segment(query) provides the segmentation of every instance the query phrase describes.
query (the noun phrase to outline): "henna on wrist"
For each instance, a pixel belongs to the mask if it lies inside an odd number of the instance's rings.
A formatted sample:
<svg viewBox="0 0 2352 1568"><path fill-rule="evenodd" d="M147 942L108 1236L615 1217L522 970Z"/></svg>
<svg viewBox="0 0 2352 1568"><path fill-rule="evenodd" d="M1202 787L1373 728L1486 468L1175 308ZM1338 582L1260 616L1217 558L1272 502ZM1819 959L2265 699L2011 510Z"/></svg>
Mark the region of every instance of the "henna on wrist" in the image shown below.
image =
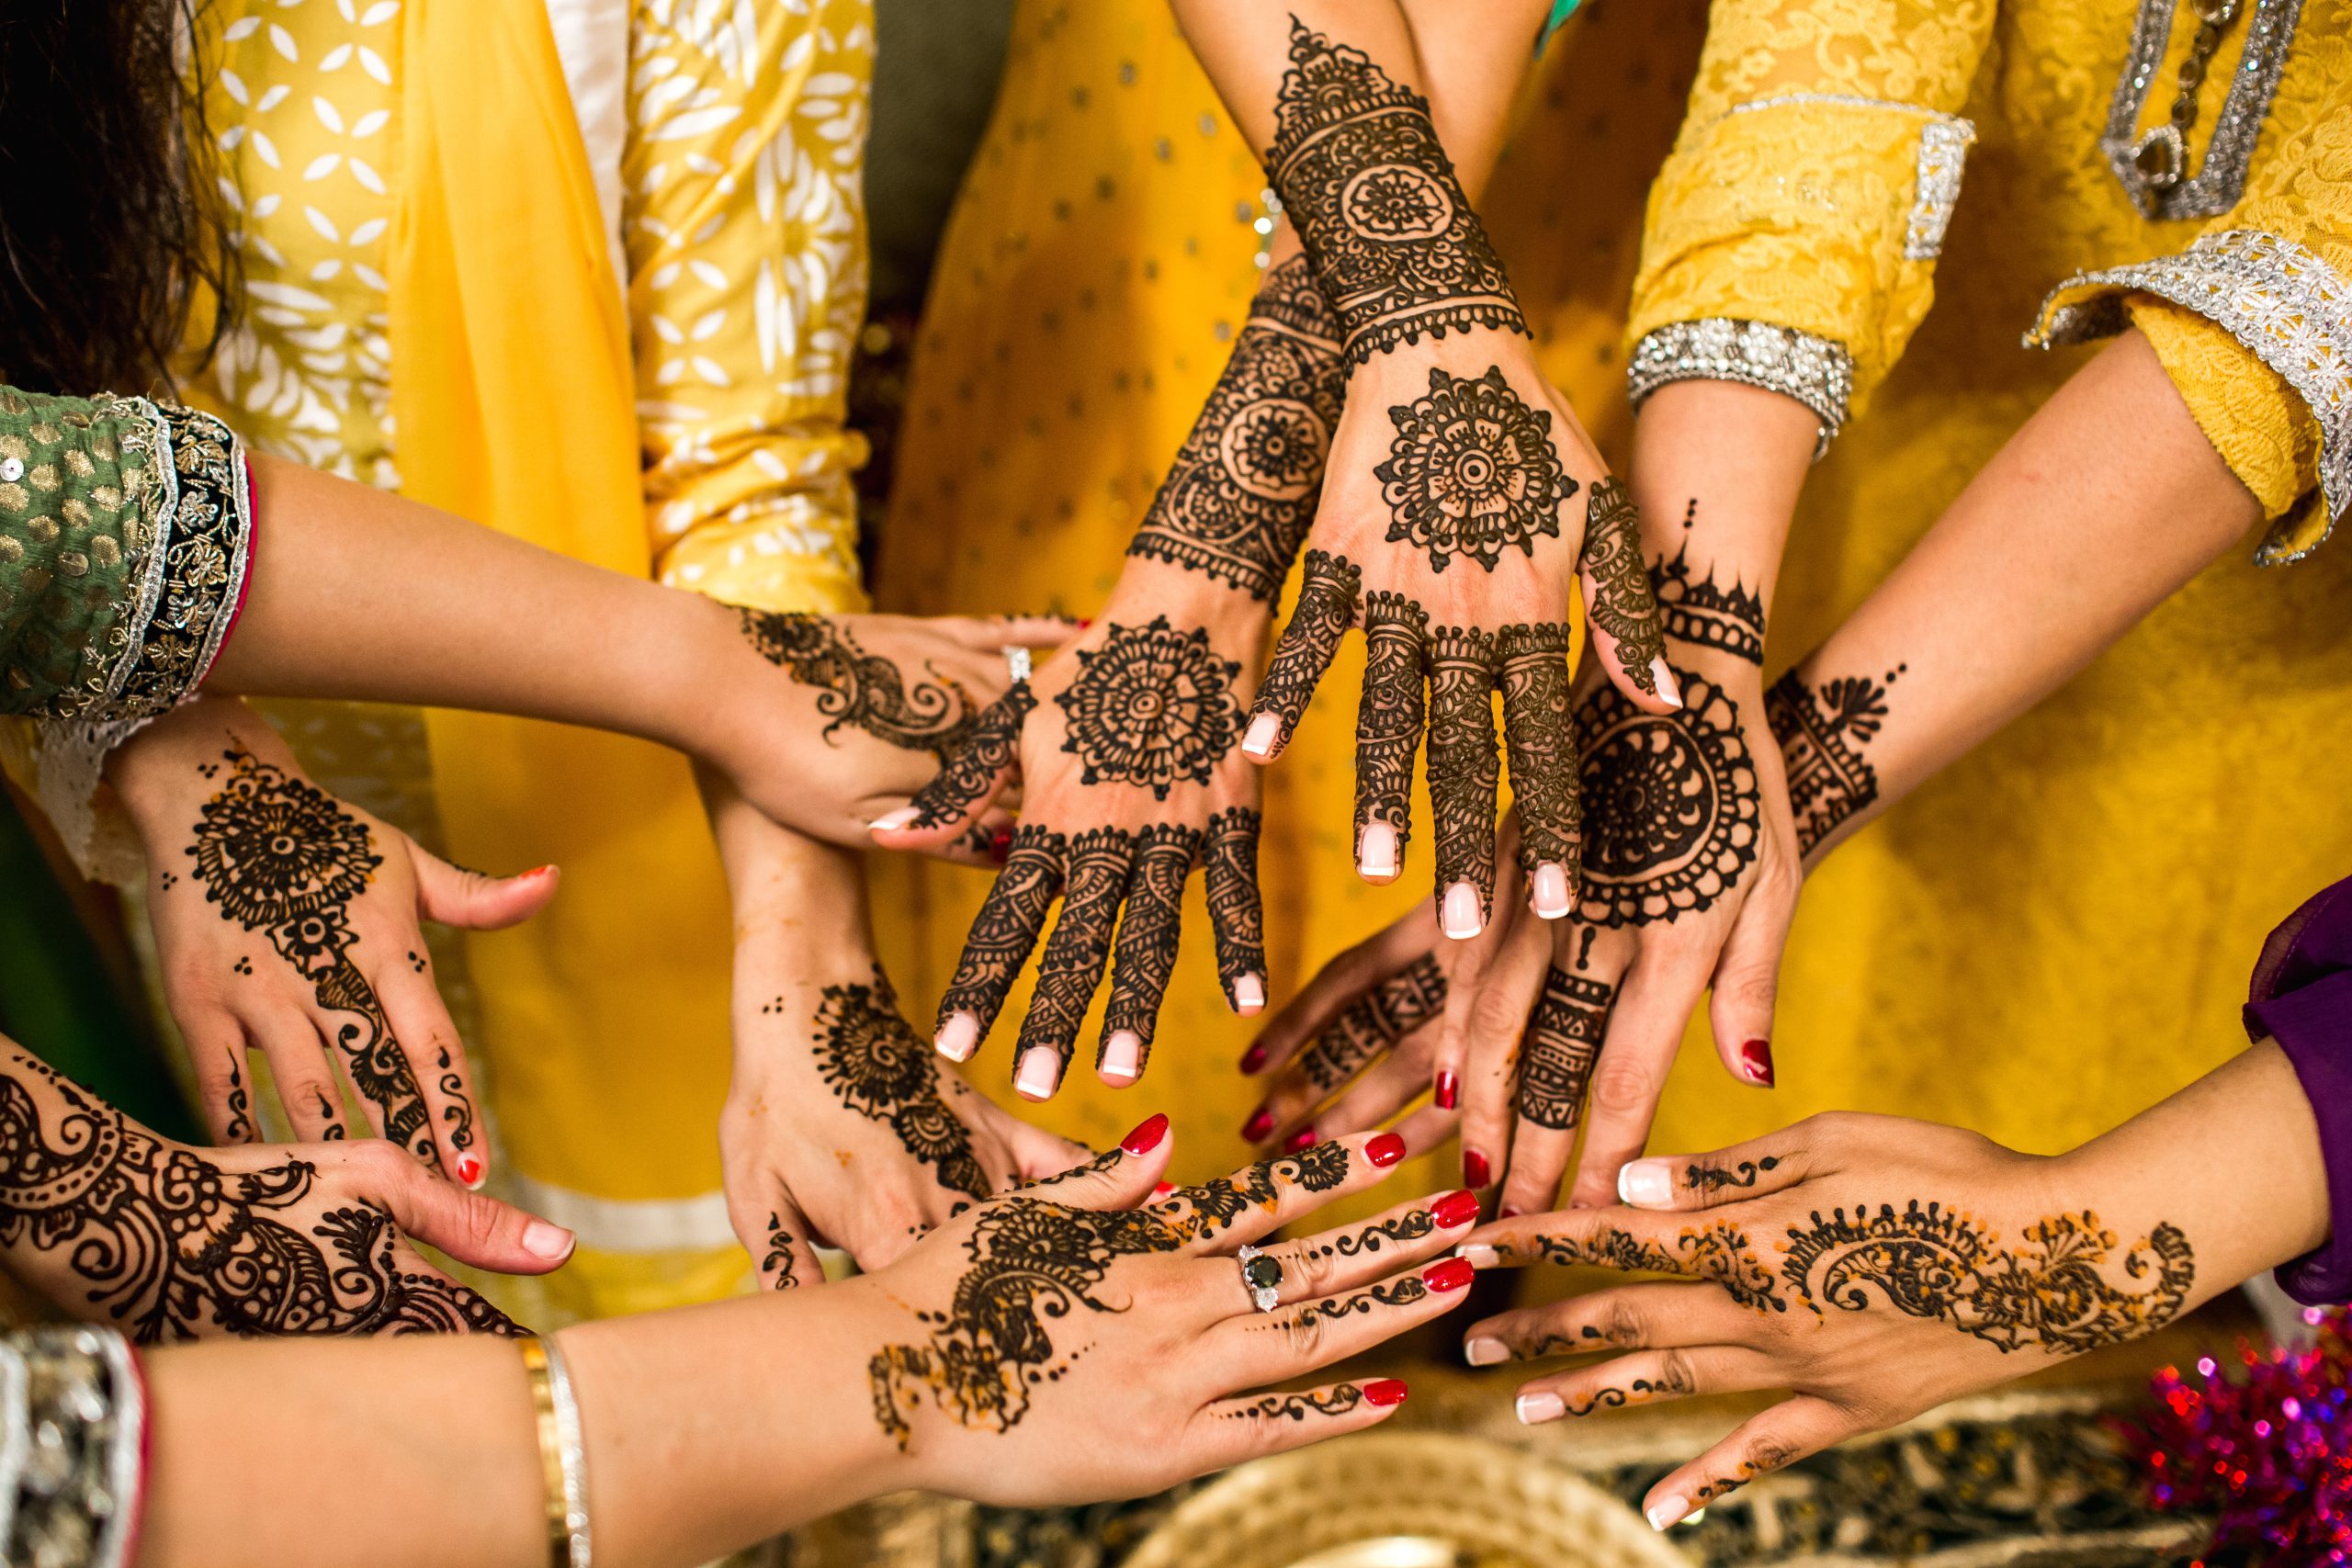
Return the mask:
<svg viewBox="0 0 2352 1568"><path fill-rule="evenodd" d="M1865 754L1887 717L1890 690L1908 666L1900 664L1876 681L1865 676L1838 677L1812 686L1800 668L1790 671L1765 694L1766 720L1782 753L1801 854L1808 854L1849 818L1870 808L1879 797L1878 774Z"/></svg>

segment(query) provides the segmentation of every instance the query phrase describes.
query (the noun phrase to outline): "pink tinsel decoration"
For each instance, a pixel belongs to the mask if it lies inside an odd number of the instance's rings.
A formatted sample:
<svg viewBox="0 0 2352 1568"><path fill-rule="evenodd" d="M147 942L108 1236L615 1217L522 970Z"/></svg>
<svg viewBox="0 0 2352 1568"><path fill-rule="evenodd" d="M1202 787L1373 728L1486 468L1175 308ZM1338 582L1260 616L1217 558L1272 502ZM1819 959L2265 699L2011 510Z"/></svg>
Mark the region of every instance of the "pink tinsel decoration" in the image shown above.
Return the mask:
<svg viewBox="0 0 2352 1568"><path fill-rule="evenodd" d="M2213 1551L2250 1552L2256 1561L2287 1568L2318 1564L2352 1564L2352 1340L2344 1309L2312 1310L2304 1316L2318 1331L2318 1345L2306 1352L2239 1347L2235 1375L2206 1356L2188 1373L2166 1367L2153 1379L2153 1407L2120 1428L2157 1509L2217 1517Z"/></svg>

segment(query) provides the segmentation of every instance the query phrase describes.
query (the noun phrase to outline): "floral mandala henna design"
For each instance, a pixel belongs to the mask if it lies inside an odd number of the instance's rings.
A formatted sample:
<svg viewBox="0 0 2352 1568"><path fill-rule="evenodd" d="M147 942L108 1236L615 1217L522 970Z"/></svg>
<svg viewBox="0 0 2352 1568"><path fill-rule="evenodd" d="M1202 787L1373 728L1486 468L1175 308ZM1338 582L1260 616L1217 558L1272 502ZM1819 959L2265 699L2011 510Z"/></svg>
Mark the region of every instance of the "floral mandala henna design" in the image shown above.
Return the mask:
<svg viewBox="0 0 2352 1568"><path fill-rule="evenodd" d="M318 1007L355 1018L337 1026L335 1043L354 1088L381 1112L386 1136L430 1165L437 1156L421 1089L371 986L349 954L359 940L349 927L348 906L367 889L381 863L368 826L330 795L237 746L222 754L230 771L221 789L203 806L187 854L195 863L190 874L228 920L267 936L274 948L311 984ZM437 1087L450 1099L443 1112L452 1147L464 1151L474 1144L471 1106L447 1047L436 1054Z"/></svg>
<svg viewBox="0 0 2352 1568"><path fill-rule="evenodd" d="M6 1061L15 1073L42 1079L62 1102L48 1134L32 1093L14 1076L0 1076L0 1243L62 1255L80 1283L81 1300L121 1324L138 1343L189 1339L213 1330L244 1336L434 1332L524 1333L475 1292L453 1282L398 1267L390 1216L374 1207L344 1207L324 1212L306 1237L282 1216L314 1193L316 1168L298 1159L250 1173L232 1174L194 1152L167 1145L40 1063L17 1055Z"/></svg>
<svg viewBox="0 0 2352 1568"><path fill-rule="evenodd" d="M1757 856L1762 807L1757 771L1742 735L1737 706L1724 691L1702 676L1676 670L1686 707L1664 716L1645 714L1611 688L1602 687L1579 709L1577 723L1585 815L1580 917L1590 924L1611 927L1637 926L1709 908L1736 885Z"/></svg>
<svg viewBox="0 0 2352 1568"><path fill-rule="evenodd" d="M1302 1058L1300 1066L1318 1088L1329 1092L1348 1081L1369 1061L1442 1011L1448 991L1447 980L1434 955L1426 954L1352 1001L1335 1022L1326 1027Z"/></svg>
<svg viewBox="0 0 2352 1568"><path fill-rule="evenodd" d="M1275 139L1264 166L1297 227L1322 291L1343 324L1346 359L1352 365L1420 338L1484 326L1524 334L1527 330L1506 274L1438 138L1424 97L1393 81L1363 52L1312 30L1293 17L1289 61L1275 106Z"/></svg>
<svg viewBox="0 0 2352 1568"><path fill-rule="evenodd" d="M1102 648L1077 652L1080 673L1055 698L1067 714L1068 732L1062 750L1081 757L1084 784L1120 783L1148 788L1161 801L1177 782L1208 783L1215 764L1228 753L1240 735L1240 708L1230 690L1240 665L1216 655L1203 626L1176 632L1163 615L1140 628L1112 624Z"/></svg>
<svg viewBox="0 0 2352 1568"><path fill-rule="evenodd" d="M1589 491L1581 567L1594 589L1591 620L1617 641L1617 658L1627 677L1645 694L1656 694L1655 664L1665 653L1665 638L1641 545L1639 512L1625 484L1611 476L1598 481Z"/></svg>
<svg viewBox="0 0 2352 1568"><path fill-rule="evenodd" d="M1393 517L1385 538L1428 551L1431 570L1442 573L1455 555L1468 557L1491 572L1505 549L1515 546L1532 558L1535 537L1558 536L1558 510L1578 487L1566 474L1554 449L1549 412L1532 408L1512 390L1498 365L1477 378L1457 378L1432 367L1428 396L1389 411L1396 432L1389 458L1374 468Z"/></svg>
<svg viewBox="0 0 2352 1568"><path fill-rule="evenodd" d="M1615 994L1613 987L1574 975L1555 965L1548 970L1543 992L1527 1030L1521 1057L1518 1100L1521 1116L1537 1126L1567 1131L1578 1125L1586 1089L1601 1047Z"/></svg>
<svg viewBox="0 0 2352 1568"><path fill-rule="evenodd" d="M821 1078L845 1106L867 1119L888 1125L908 1154L934 1170L942 1187L983 1199L990 1195L992 1185L972 1150L969 1131L943 1097L937 1055L917 1039L900 1014L889 983L877 968L871 983L824 987L816 1020L815 1058ZM789 1265L788 1241L784 1260Z"/></svg>
<svg viewBox="0 0 2352 1568"><path fill-rule="evenodd" d="M1301 256L1269 270L1227 366L1127 551L1207 574L1271 604L1312 521L1330 442L1343 405L1344 367L1339 353L1339 328Z"/></svg>
<svg viewBox="0 0 2352 1568"><path fill-rule="evenodd" d="M846 724L896 747L932 752L944 764L970 734L977 719L970 699L959 684L931 671L933 679L908 683L895 661L868 652L831 616L775 613L738 606L741 633L750 645L771 663L786 670L796 682L819 688L818 710L829 721L822 734L828 741Z"/></svg>
<svg viewBox="0 0 2352 1568"><path fill-rule="evenodd" d="M1791 670L1765 694L1766 720L1782 751L1801 853L1808 853L1848 818L1869 807L1878 797L1878 774L1863 754L1887 717L1889 690L1908 666L1900 664L1878 682L1865 677L1839 677L1811 689L1797 670Z"/></svg>
<svg viewBox="0 0 2352 1568"><path fill-rule="evenodd" d="M920 829L931 829L967 816L968 803L1014 763L1023 724L1037 704L1035 692L1026 681L1018 682L974 720L963 744L946 758L939 773L914 795L912 803L918 813L908 826Z"/></svg>
<svg viewBox="0 0 2352 1568"><path fill-rule="evenodd" d="M2088 1211L2047 1217L2027 1227L2018 1247L2000 1247L1996 1233L1963 1214L1913 1200L1899 1213L1890 1204L1813 1215L1810 1225L1790 1227L1781 1273L1798 1300L1819 1315L1825 1302L1845 1311L1862 1311L1880 1300L1908 1315L1941 1321L2007 1353L2032 1344L2063 1354L2078 1353L2151 1333L2178 1314L2195 1280L2194 1251L2179 1228L2164 1223L2117 1258L2129 1280L2149 1281L2139 1291L2117 1289L2102 1270L2117 1249L2117 1238Z"/></svg>

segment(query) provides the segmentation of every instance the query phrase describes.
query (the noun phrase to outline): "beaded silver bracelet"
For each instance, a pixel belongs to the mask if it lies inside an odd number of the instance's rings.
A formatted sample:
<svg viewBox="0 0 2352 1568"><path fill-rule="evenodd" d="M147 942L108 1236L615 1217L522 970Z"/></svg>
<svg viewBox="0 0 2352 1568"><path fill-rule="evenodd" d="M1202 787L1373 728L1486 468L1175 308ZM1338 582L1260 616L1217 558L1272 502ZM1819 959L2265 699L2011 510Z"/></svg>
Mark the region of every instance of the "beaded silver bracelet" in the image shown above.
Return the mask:
<svg viewBox="0 0 2352 1568"><path fill-rule="evenodd" d="M145 1398L131 1349L119 1333L83 1326L55 1326L0 1334L0 1562L32 1568L123 1568L130 1560L144 1480Z"/></svg>
<svg viewBox="0 0 2352 1568"><path fill-rule="evenodd" d="M1669 323L1646 333L1634 347L1627 373L1629 400L1636 411L1656 389L1672 382L1690 379L1728 380L1781 393L1811 409L1818 422L1815 461L1824 456L1845 419L1853 387L1853 360L1843 344L1810 333L1761 321L1713 317Z"/></svg>

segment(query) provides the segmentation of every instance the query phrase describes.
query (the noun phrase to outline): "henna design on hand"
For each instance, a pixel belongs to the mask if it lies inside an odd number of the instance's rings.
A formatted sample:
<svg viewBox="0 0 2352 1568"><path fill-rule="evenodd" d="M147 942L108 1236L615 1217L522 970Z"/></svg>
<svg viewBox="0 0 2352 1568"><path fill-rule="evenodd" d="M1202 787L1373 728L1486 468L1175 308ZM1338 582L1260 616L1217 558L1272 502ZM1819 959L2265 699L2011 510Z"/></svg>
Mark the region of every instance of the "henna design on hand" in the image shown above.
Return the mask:
<svg viewBox="0 0 2352 1568"><path fill-rule="evenodd" d="M1908 666L1900 664L1878 682L1865 677L1838 677L1811 688L1798 670L1792 670L1765 693L1766 719L1783 757L1801 854L1807 854L1848 818L1874 805L1879 794L1877 773L1863 754L1887 717L1889 690Z"/></svg>
<svg viewBox="0 0 2352 1568"><path fill-rule="evenodd" d="M1318 283L1344 328L1346 358L1351 366L1419 338L1485 327L1525 334L1527 329L1504 269L1457 178L1420 95L1397 84L1361 51L1312 30L1293 16L1289 63L1275 105L1275 137L1263 163L1300 234Z"/></svg>
<svg viewBox="0 0 2352 1568"><path fill-rule="evenodd" d="M1334 1090L1352 1077L1366 1063L1439 1015L1444 1007L1449 984L1434 955L1426 954L1354 999L1335 1021L1324 1028L1300 1060L1301 1068L1323 1091Z"/></svg>
<svg viewBox="0 0 2352 1568"><path fill-rule="evenodd" d="M1749 1189L1754 1187L1760 1174L1775 1170L1781 1163L1778 1156L1768 1156L1758 1161L1740 1161L1736 1168L1727 1168L1694 1163L1688 1166L1685 1174L1686 1186L1695 1192L1712 1192L1732 1188Z"/></svg>
<svg viewBox="0 0 2352 1568"><path fill-rule="evenodd" d="M1221 1419L1306 1421L1310 1416L1332 1416L1346 1414L1359 1407L1364 1397L1358 1386L1345 1382L1324 1392L1294 1393L1262 1395L1242 1407L1220 1412Z"/></svg>
<svg viewBox="0 0 2352 1568"><path fill-rule="evenodd" d="M1061 888L1067 841L1062 834L1026 823L1015 830L1004 863L975 919L965 945L955 978L943 997L937 1020L941 1027L957 1012L971 1012L985 1035L1036 942L1047 912Z"/></svg>
<svg viewBox="0 0 2352 1568"><path fill-rule="evenodd" d="M1586 1090L1603 1043L1616 987L1568 973L1555 964L1548 969L1544 989L1527 1029L1521 1061L1518 1100L1521 1116L1534 1125L1565 1132L1578 1125Z"/></svg>
<svg viewBox="0 0 2352 1568"><path fill-rule="evenodd" d="M1561 1264L1589 1264L1619 1270L1675 1274L1708 1280L1721 1285L1736 1303L1760 1313L1786 1313L1789 1303L1780 1293L1773 1269L1756 1253L1744 1228L1724 1220L1682 1230L1670 1248L1611 1226L1603 1226L1586 1238L1554 1235L1534 1236L1522 1247L1508 1243L1498 1244L1498 1250L1516 1254L1524 1250L1546 1261Z"/></svg>
<svg viewBox="0 0 2352 1568"><path fill-rule="evenodd" d="M1521 819L1520 861L1527 874L1544 863L1562 865L1572 898L1580 874L1582 811L1576 734L1571 714L1572 674L1567 658L1574 645L1572 629L1558 624L1507 625L1497 636L1496 651L1511 796Z"/></svg>
<svg viewBox="0 0 2352 1568"><path fill-rule="evenodd" d="M1283 1184L1294 1185L1310 1193L1334 1190L1345 1181L1352 1159L1346 1145L1336 1142L1316 1144L1306 1150L1254 1164L1239 1173L1196 1185L1182 1187L1151 1205L1151 1212L1161 1216L1187 1243L1225 1233L1249 1210L1271 1211L1278 1201Z"/></svg>
<svg viewBox="0 0 2352 1568"><path fill-rule="evenodd" d="M1339 1257L1351 1258L1358 1256L1377 1254L1386 1243L1404 1244L1428 1236L1436 1227L1435 1216L1426 1209L1417 1211L1340 1235L1332 1242L1331 1250Z"/></svg>
<svg viewBox="0 0 2352 1568"><path fill-rule="evenodd" d="M869 984L826 986L816 1018L815 1060L823 1081L846 1107L869 1120L887 1125L910 1157L933 1169L941 1187L981 1199L991 1195L992 1184L973 1151L969 1131L944 1097L938 1055L917 1039L900 1013L890 984L877 966Z"/></svg>
<svg viewBox="0 0 2352 1568"><path fill-rule="evenodd" d="M1553 445L1550 412L1532 408L1518 396L1497 365L1477 378L1458 378L1432 367L1427 396L1389 411L1396 431L1389 457L1374 469L1393 516L1385 538L1427 550L1431 570L1442 573L1455 556L1466 557L1492 572L1504 550L1515 546L1532 558L1536 537L1559 536L1559 509L1578 487L1565 472Z"/></svg>
<svg viewBox="0 0 2352 1568"><path fill-rule="evenodd" d="M1133 836L1132 867L1125 892L1125 908L1118 925L1111 992L1103 1025L1103 1041L1122 1030L1135 1032L1142 1044L1136 1069L1139 1076L1148 1057L1159 1010L1177 961L1180 942L1182 893L1203 840L1197 832L1175 824L1154 824Z"/></svg>
<svg viewBox="0 0 2352 1568"><path fill-rule="evenodd" d="M10 1053L0 1063L0 1246L61 1256L79 1284L74 1308L99 1308L142 1345L218 1332L244 1336L448 1332L524 1333L480 1295L451 1281L398 1267L390 1215L371 1205L334 1208L321 1215L306 1237L280 1216L313 1195L318 1172L309 1162L291 1159L248 1173L232 1173L193 1150L169 1145L36 1060ZM62 1102L50 1136L26 1079L40 1080Z"/></svg>
<svg viewBox="0 0 2352 1568"><path fill-rule="evenodd" d="M1435 884L1440 897L1454 884L1467 882L1478 891L1482 919L1491 914L1500 767L1494 738L1492 699L1497 676L1494 637L1476 627L1437 627L1429 643L1428 782L1435 842Z"/></svg>
<svg viewBox="0 0 2352 1568"><path fill-rule="evenodd" d="M1161 801L1178 782L1206 783L1240 736L1240 709L1230 689L1240 666L1216 654L1204 626L1179 633L1163 615L1140 628L1111 623L1102 647L1077 651L1080 673L1055 698L1068 716L1063 751L1081 757L1083 784L1115 783L1148 788Z"/></svg>
<svg viewBox="0 0 2352 1568"><path fill-rule="evenodd" d="M234 745L222 755L230 773L220 790L204 805L187 853L195 863L190 874L228 920L266 936L277 953L311 984L318 1007L356 1019L337 1025L334 1042L354 1087L382 1115L385 1135L429 1165L438 1158L422 1090L372 987L350 955L359 940L349 926L349 906L366 890L381 863L369 826L324 792ZM444 1045L436 1054L437 1087L450 1100L442 1111L452 1148L465 1150L474 1144L471 1106L449 1050Z"/></svg>
<svg viewBox="0 0 2352 1568"><path fill-rule="evenodd" d="M229 1091L227 1097L229 1118L224 1134L224 1141L230 1145L254 1141L254 1129L249 1115L249 1103L240 1067L232 1058L228 1072Z"/></svg>
<svg viewBox="0 0 2352 1568"><path fill-rule="evenodd" d="M969 697L961 685L931 669L932 680L908 682L895 660L869 653L834 618L816 615L770 612L738 606L741 629L745 640L771 663L786 670L796 682L819 688L818 713L829 720L822 733L828 742L846 724L896 747L931 752L944 763L969 736L977 718Z"/></svg>
<svg viewBox="0 0 2352 1568"><path fill-rule="evenodd" d="M1362 590L1361 570L1346 558L1311 547L1303 554L1300 587L1290 622L1277 643L1266 675L1260 687L1253 713L1272 713L1280 721L1276 745L1287 745L1347 631L1354 623Z"/></svg>
<svg viewBox="0 0 2352 1568"><path fill-rule="evenodd" d="M911 798L918 815L908 823L910 828L929 829L967 817L972 803L1016 761L1023 727L1037 702L1029 682L1017 682L974 720L961 747L945 760L940 773Z"/></svg>
<svg viewBox="0 0 2352 1568"><path fill-rule="evenodd" d="M1339 328L1301 255L1268 271L1227 364L1126 553L1162 560L1221 580L1271 605L1316 513L1330 441L1343 406L1344 367L1340 355Z"/></svg>
<svg viewBox="0 0 2352 1568"><path fill-rule="evenodd" d="M1220 981L1230 1002L1237 981L1244 975L1265 976L1262 903L1258 878L1258 855L1261 826L1261 814L1252 807L1232 807L1215 815L1209 822L1203 843L1205 898L1211 919Z"/></svg>
<svg viewBox="0 0 2352 1568"><path fill-rule="evenodd" d="M1366 596L1364 612L1366 663L1358 712L1355 824L1359 842L1364 827L1377 819L1396 831L1399 866L1410 835L1410 794L1415 759L1425 724L1423 649L1427 635L1427 616L1419 605L1401 594L1378 590Z"/></svg>
<svg viewBox="0 0 2352 1568"><path fill-rule="evenodd" d="M1695 576L1688 560L1689 547L1687 540L1672 560L1663 563L1651 573L1651 582L1666 637L1679 644L1712 649L1758 667L1763 662L1766 617L1761 598L1736 579L1729 590L1717 586L1712 572Z"/></svg>
<svg viewBox="0 0 2352 1568"><path fill-rule="evenodd" d="M767 1248L759 1265L761 1274L771 1281L772 1288L781 1290L796 1288L797 1281L793 1272L795 1250L793 1239L786 1230L779 1213L772 1213L766 1233Z"/></svg>
<svg viewBox="0 0 2352 1568"><path fill-rule="evenodd" d="M1625 675L1642 693L1656 694L1655 664L1665 653L1665 633L1643 552L1639 512L1626 485L1611 476L1597 482L1589 492L1581 569L1593 589L1592 623L1617 640L1617 658Z"/></svg>
<svg viewBox="0 0 2352 1568"><path fill-rule="evenodd" d="M1419 1277L1408 1277L1399 1280L1379 1283L1346 1296L1324 1299L1306 1305L1282 1326L1303 1328L1317 1318L1337 1323L1358 1314L1369 1314L1376 1309L1408 1306L1426 1298L1430 1291Z"/></svg>
<svg viewBox="0 0 2352 1568"><path fill-rule="evenodd" d="M1671 715L1645 715L1611 688L1601 687L1581 706L1576 720L1586 814L1580 914L1588 923L1609 927L1638 926L1705 910L1732 890L1756 857L1760 838L1761 803L1757 770L1743 736L1737 705L1724 690L1702 676L1676 669L1686 706Z"/></svg>
<svg viewBox="0 0 2352 1568"><path fill-rule="evenodd" d="M1050 1045L1066 1068L1079 1029L1102 974L1119 908L1125 896L1136 851L1136 836L1124 829L1102 828L1082 831L1069 841L1066 886L1061 911L1041 956L1029 1010L1022 1023L1012 1071L1032 1046Z"/></svg>

